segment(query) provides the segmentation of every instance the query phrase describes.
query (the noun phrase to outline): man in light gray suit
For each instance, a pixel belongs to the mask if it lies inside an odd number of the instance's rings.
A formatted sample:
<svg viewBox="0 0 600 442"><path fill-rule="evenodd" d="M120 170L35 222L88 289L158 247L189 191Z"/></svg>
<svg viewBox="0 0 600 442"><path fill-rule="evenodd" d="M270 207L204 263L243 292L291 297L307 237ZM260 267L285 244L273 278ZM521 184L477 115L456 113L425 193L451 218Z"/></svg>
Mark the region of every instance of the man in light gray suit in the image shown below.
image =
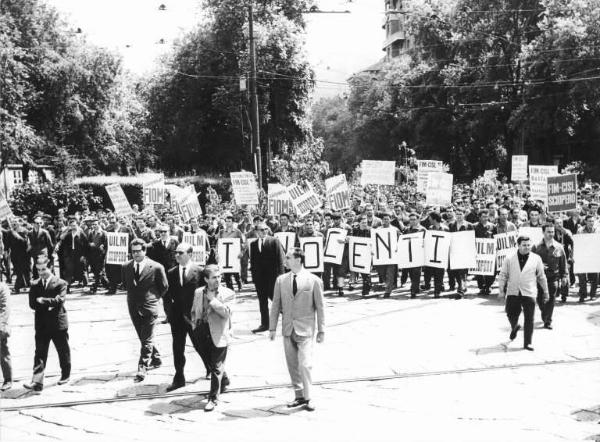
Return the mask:
<svg viewBox="0 0 600 442"><path fill-rule="evenodd" d="M287 405L291 408L302 406L309 411L314 411L315 407L311 397L312 344L315 331L315 318L317 326L316 342L321 343L324 339L324 308L322 279L304 269L304 252L299 248L293 248L286 256L287 266L291 271L277 278L274 289L274 296L270 316L270 340L275 339L277 325L280 313L282 314L282 330L286 360L295 393L295 400Z"/></svg>

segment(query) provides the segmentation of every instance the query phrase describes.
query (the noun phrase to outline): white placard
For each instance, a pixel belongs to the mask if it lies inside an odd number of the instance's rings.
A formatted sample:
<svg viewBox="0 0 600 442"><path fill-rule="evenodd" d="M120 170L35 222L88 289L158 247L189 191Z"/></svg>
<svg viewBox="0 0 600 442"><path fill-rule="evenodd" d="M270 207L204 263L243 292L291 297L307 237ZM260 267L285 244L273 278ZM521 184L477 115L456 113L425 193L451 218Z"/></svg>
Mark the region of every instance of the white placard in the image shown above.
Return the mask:
<svg viewBox="0 0 600 442"><path fill-rule="evenodd" d="M349 188L344 174L326 179L325 182L327 201L330 209L336 211L351 208Z"/></svg>
<svg viewBox="0 0 600 442"><path fill-rule="evenodd" d="M105 186L105 188L110 198L117 216L128 216L133 214L133 211L119 183Z"/></svg>
<svg viewBox="0 0 600 442"><path fill-rule="evenodd" d="M443 269L447 269L451 236L451 232L432 230L427 230L425 234L424 245L425 257L425 261L424 265L429 267Z"/></svg>
<svg viewBox="0 0 600 442"><path fill-rule="evenodd" d="M428 174L426 198L426 204L433 206L443 206L451 204L452 196L453 176L454 175L440 172L432 172Z"/></svg>
<svg viewBox="0 0 600 442"><path fill-rule="evenodd" d="M296 232L278 232L274 233L274 237L278 239L281 244L286 255L295 245Z"/></svg>
<svg viewBox="0 0 600 442"><path fill-rule="evenodd" d="M363 274L371 274L371 262L372 258L371 247L371 239L364 237L355 237L349 236L349 265L350 271Z"/></svg>
<svg viewBox="0 0 600 442"><path fill-rule="evenodd" d="M547 180L548 176L553 176L558 175L558 166L529 165L529 178L530 196L535 200L541 200L546 206L548 197Z"/></svg>
<svg viewBox="0 0 600 442"><path fill-rule="evenodd" d="M1 190L0 193L0 220L8 219L12 217L12 211L4 194Z"/></svg>
<svg viewBox="0 0 600 442"><path fill-rule="evenodd" d="M320 273L324 271L323 250L323 237L299 237L300 248L304 251L305 259L304 268L310 272L315 273Z"/></svg>
<svg viewBox="0 0 600 442"><path fill-rule="evenodd" d="M373 265L390 265L397 264L398 242L398 230L392 226L387 228L381 228L371 229L371 241L373 253Z"/></svg>
<svg viewBox="0 0 600 442"><path fill-rule="evenodd" d="M543 232L541 227L520 227L518 231L518 236L526 236L530 238L532 246L538 244L542 241L543 237Z"/></svg>
<svg viewBox="0 0 600 442"><path fill-rule="evenodd" d="M242 172L231 172L230 175L235 201L237 205L259 205L258 196L258 188L254 174L251 172L240 171Z"/></svg>
<svg viewBox="0 0 600 442"><path fill-rule="evenodd" d="M129 242L129 233L111 232L106 232L107 240L107 245L106 264L124 264L128 262Z"/></svg>
<svg viewBox="0 0 600 442"><path fill-rule="evenodd" d="M294 208L295 208L297 215L301 217L305 216L314 210L318 210L321 206L321 202L319 198L310 187L303 188L296 184L287 187L287 189L289 194Z"/></svg>
<svg viewBox="0 0 600 442"><path fill-rule="evenodd" d="M476 275L484 275L491 276L495 275L495 262L496 256L495 251L496 243L494 238L476 238L475 241L477 253L476 258L476 266L470 269L469 270L469 274Z"/></svg>
<svg viewBox="0 0 600 442"><path fill-rule="evenodd" d="M600 272L600 233L593 234L577 234L573 235L573 248L574 272L575 274L588 273L596 273Z"/></svg>
<svg viewBox="0 0 600 442"><path fill-rule="evenodd" d="M515 182L522 181L526 181L528 178L527 174L528 156L526 155L512 155L511 181Z"/></svg>
<svg viewBox="0 0 600 442"><path fill-rule="evenodd" d="M324 262L336 264L341 264L342 262L345 245L345 240L348 232L344 229L338 228L329 228L327 232L324 254Z"/></svg>
<svg viewBox="0 0 600 442"><path fill-rule="evenodd" d="M207 235L204 231L194 233L188 232L184 232L182 239L182 243L186 243L191 245L193 249L191 260L199 265L206 265Z"/></svg>
<svg viewBox="0 0 600 442"><path fill-rule="evenodd" d="M280 215L281 213L285 213L289 215L293 210L290 196L288 192L287 187L277 183L268 183L268 213L271 215Z"/></svg>
<svg viewBox="0 0 600 442"><path fill-rule="evenodd" d="M241 252L241 242L240 238L219 238L217 242L217 249L219 266L222 273L240 273L240 260L238 257Z"/></svg>
<svg viewBox="0 0 600 442"><path fill-rule="evenodd" d="M496 242L496 261L497 269L501 269L502 265L504 261L508 256L516 251L517 247L518 232L516 231L493 235Z"/></svg>
<svg viewBox="0 0 600 442"><path fill-rule="evenodd" d="M469 230L465 231L451 232L450 250L449 254L450 264L450 269L454 270L461 269L468 269L476 266L476 257L475 234L474 230Z"/></svg>
<svg viewBox="0 0 600 442"><path fill-rule="evenodd" d="M146 180L143 184L143 202L144 206L151 206L157 204L165 204L166 192L163 173L156 176Z"/></svg>
<svg viewBox="0 0 600 442"><path fill-rule="evenodd" d="M417 164L418 168L417 173L417 192L425 193L427 189L428 178L429 172L443 172L443 162L434 160L417 160Z"/></svg>
<svg viewBox="0 0 600 442"><path fill-rule="evenodd" d="M399 268L409 268L422 267L425 261L424 244L424 232L416 232L408 234L401 235L398 241L398 249L397 260Z"/></svg>
<svg viewBox="0 0 600 442"><path fill-rule="evenodd" d="M186 221L192 218L196 218L202 214L202 210L196 194L194 186L190 185L183 190L183 192L176 196L176 200L181 214L183 219Z"/></svg>
<svg viewBox="0 0 600 442"><path fill-rule="evenodd" d="M363 160L361 164L361 184L364 188L367 184L388 185L395 185L395 161L387 161Z"/></svg>

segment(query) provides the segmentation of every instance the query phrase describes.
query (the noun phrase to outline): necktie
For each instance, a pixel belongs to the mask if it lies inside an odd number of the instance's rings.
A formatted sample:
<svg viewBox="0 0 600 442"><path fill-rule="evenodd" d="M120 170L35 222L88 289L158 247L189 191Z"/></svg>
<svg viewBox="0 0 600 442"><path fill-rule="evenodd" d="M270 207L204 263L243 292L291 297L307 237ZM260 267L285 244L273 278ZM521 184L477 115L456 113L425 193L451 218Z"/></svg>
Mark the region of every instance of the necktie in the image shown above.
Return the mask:
<svg viewBox="0 0 600 442"><path fill-rule="evenodd" d="M140 275L139 263L136 263L135 273L134 276L136 281L139 281Z"/></svg>
<svg viewBox="0 0 600 442"><path fill-rule="evenodd" d="M262 238L260 239L259 240L259 252L263 253L262 252L263 240Z"/></svg>
<svg viewBox="0 0 600 442"><path fill-rule="evenodd" d="M185 276L186 268L184 267L182 267L181 285L182 287L185 283Z"/></svg>
<svg viewBox="0 0 600 442"><path fill-rule="evenodd" d="M47 280L45 279L43 279L42 282L44 289L48 288L47 287Z"/></svg>
<svg viewBox="0 0 600 442"><path fill-rule="evenodd" d="M293 279L292 290L294 296L296 295L297 291L297 286L296 275L293 275Z"/></svg>

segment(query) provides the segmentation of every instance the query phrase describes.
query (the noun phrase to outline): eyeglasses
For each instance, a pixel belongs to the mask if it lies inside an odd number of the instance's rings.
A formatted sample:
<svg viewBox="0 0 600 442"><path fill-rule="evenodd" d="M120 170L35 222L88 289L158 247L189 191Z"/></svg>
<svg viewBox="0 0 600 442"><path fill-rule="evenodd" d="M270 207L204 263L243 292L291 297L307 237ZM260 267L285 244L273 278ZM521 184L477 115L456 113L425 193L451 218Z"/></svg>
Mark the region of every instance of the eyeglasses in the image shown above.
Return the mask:
<svg viewBox="0 0 600 442"><path fill-rule="evenodd" d="M134 250L132 248L132 254L141 253L144 251L142 249L138 249Z"/></svg>
<svg viewBox="0 0 600 442"><path fill-rule="evenodd" d="M259 231L264 231L267 229L261 228L256 229Z"/></svg>
<svg viewBox="0 0 600 442"><path fill-rule="evenodd" d="M183 255L187 252L179 251L174 252L177 254L175 255Z"/></svg>

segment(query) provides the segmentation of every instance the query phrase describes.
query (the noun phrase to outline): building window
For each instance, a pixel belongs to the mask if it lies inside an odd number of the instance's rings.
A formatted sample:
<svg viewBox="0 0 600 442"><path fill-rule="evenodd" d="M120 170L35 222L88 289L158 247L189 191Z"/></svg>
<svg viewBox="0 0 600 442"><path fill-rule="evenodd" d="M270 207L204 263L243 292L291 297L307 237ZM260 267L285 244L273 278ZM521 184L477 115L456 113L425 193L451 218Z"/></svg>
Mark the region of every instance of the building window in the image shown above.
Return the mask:
<svg viewBox="0 0 600 442"><path fill-rule="evenodd" d="M12 170L13 182L14 185L19 185L23 183L23 175L22 170L14 169L16 170Z"/></svg>

